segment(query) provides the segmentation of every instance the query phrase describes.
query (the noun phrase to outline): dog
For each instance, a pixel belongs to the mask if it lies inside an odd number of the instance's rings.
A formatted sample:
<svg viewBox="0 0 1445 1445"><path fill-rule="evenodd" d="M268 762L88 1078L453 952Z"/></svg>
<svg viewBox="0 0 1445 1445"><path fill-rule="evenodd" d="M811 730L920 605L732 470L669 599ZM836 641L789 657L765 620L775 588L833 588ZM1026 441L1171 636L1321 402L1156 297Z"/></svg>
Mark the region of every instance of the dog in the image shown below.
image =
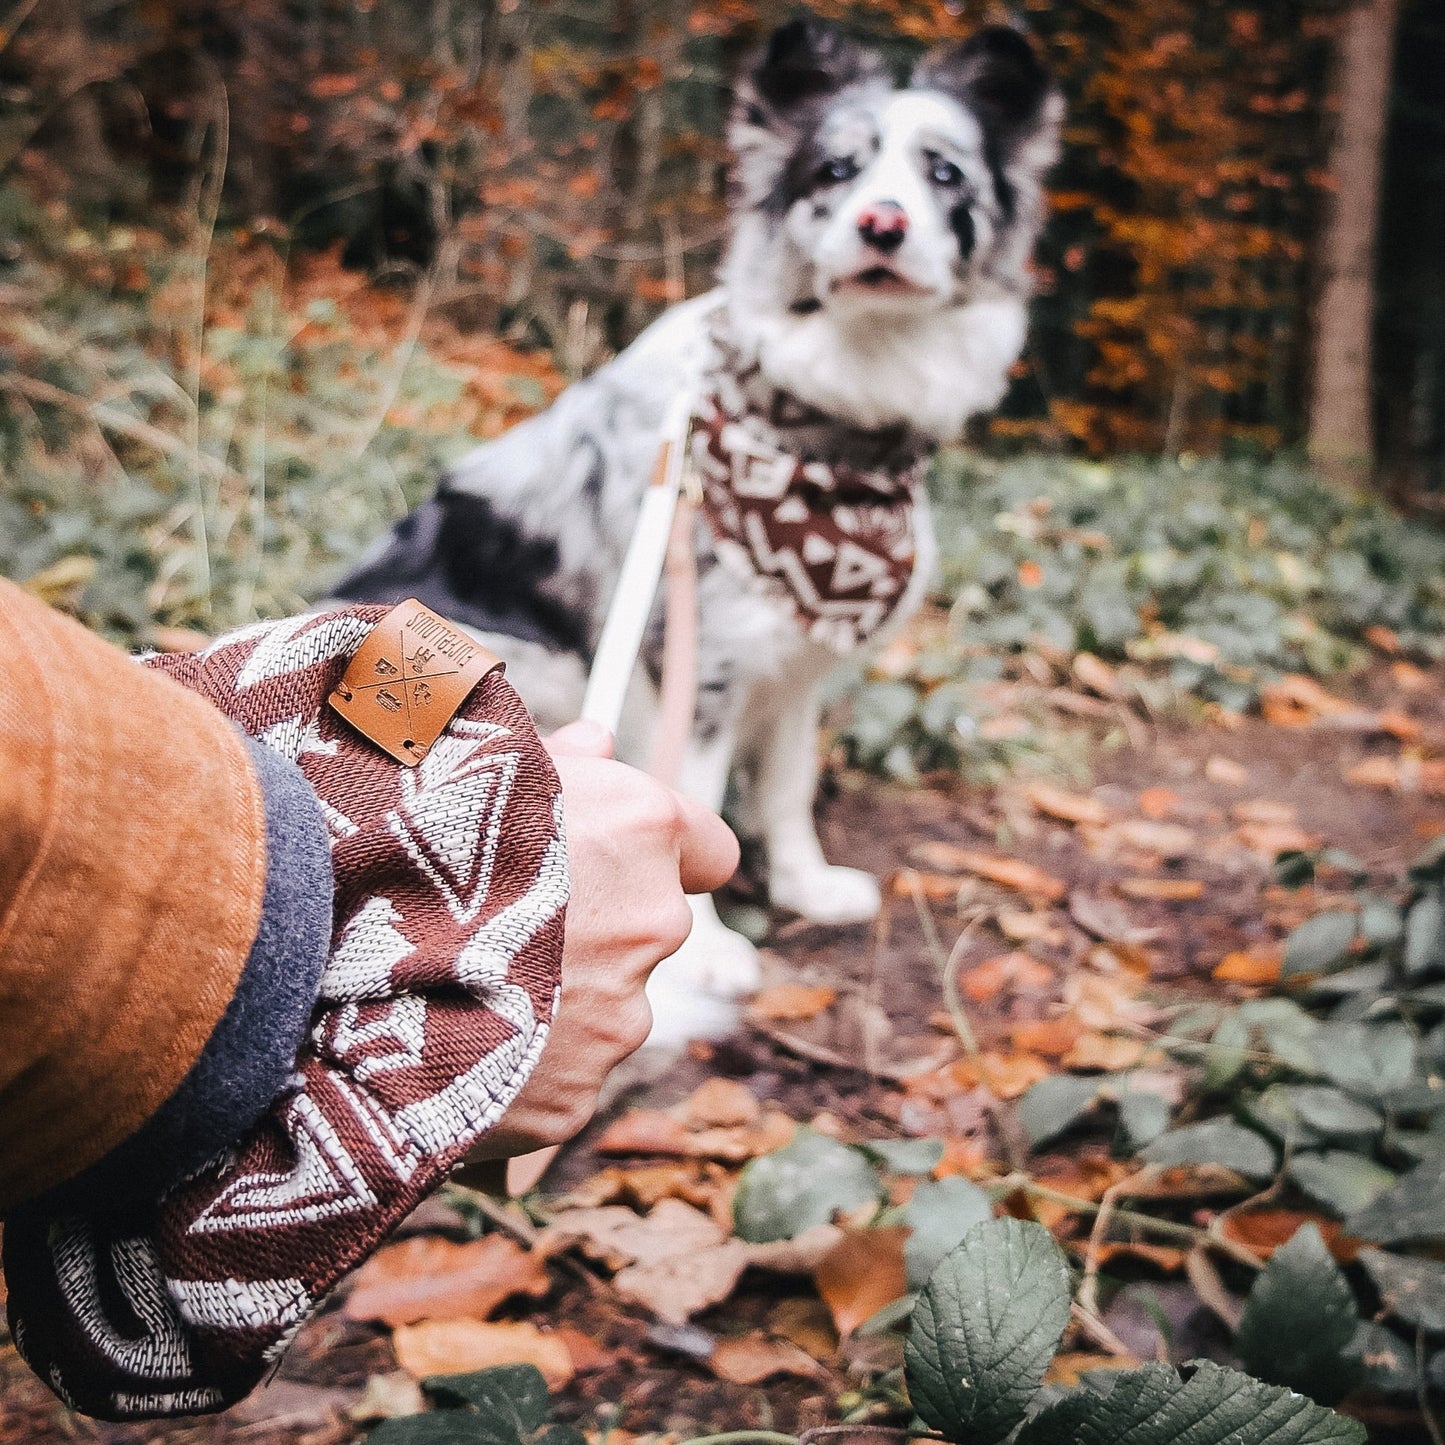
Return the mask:
<svg viewBox="0 0 1445 1445"><path fill-rule="evenodd" d="M818 21L784 24L744 71L730 119L732 233L714 292L674 306L617 357L538 415L462 458L428 501L398 523L336 589L344 599L394 603L411 596L477 633L498 656L544 731L577 717L586 675L660 443L660 430L681 386L694 389L691 452L704 495L697 523L699 702L679 786L715 809L735 777L740 831L763 842L771 903L824 925L870 921L882 901L873 876L827 863L813 825L820 686L840 659L899 630L926 596L935 550L921 478L933 453L1001 400L1025 340L1032 251L1044 219L1043 179L1057 152L1063 102L1028 39L1008 27L985 27L959 46L926 56L901 84L878 55ZM689 943L653 975L654 1044L720 1035L733 1024L736 998L758 987L758 953L700 897ZM645 761L660 668L661 626L654 618L619 733L620 756Z"/></svg>

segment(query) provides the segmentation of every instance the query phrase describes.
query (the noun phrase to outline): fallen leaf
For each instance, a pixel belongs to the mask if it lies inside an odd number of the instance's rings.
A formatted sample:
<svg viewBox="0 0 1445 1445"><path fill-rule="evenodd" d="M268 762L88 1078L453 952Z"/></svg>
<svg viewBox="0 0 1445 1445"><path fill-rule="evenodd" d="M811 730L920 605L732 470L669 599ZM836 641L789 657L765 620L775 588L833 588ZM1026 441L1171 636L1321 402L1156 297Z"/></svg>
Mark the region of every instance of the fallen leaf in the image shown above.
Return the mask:
<svg viewBox="0 0 1445 1445"><path fill-rule="evenodd" d="M1293 824L1297 816L1296 809L1288 804L1266 799L1254 799L1235 804L1231 809L1231 815L1238 823L1277 824Z"/></svg>
<svg viewBox="0 0 1445 1445"><path fill-rule="evenodd" d="M1123 1240L1105 1242L1096 1249L1100 1264L1107 1264L1112 1260L1120 1258L1145 1261L1166 1274L1176 1274L1184 1268L1187 1253L1184 1249L1136 1241Z"/></svg>
<svg viewBox="0 0 1445 1445"><path fill-rule="evenodd" d="M713 1076L703 1083L685 1103L684 1110L690 1120L700 1125L723 1127L755 1123L762 1115L761 1105L751 1092L739 1081Z"/></svg>
<svg viewBox="0 0 1445 1445"><path fill-rule="evenodd" d="M1139 819L1122 821L1108 830L1112 835L1129 846L1168 860L1185 857L1197 847L1197 838L1192 830L1181 825Z"/></svg>
<svg viewBox="0 0 1445 1445"><path fill-rule="evenodd" d="M1113 668L1095 655L1088 653L1080 653L1073 659L1072 672L1076 680L1089 691L1106 698L1115 698L1118 690L1117 676Z"/></svg>
<svg viewBox="0 0 1445 1445"><path fill-rule="evenodd" d="M774 1109L763 1113L747 1125L690 1129L684 1119L671 1111L633 1110L612 1121L594 1147L601 1154L658 1156L717 1160L738 1164L787 1144L796 1125Z"/></svg>
<svg viewBox="0 0 1445 1445"><path fill-rule="evenodd" d="M1019 1098L1041 1079L1048 1076L1051 1071L1046 1063L1036 1055L1019 1052L1011 1053L989 1050L982 1055L982 1071L972 1065L976 1077L1002 1099L1011 1100ZM961 1065L970 1064L966 1059Z"/></svg>
<svg viewBox="0 0 1445 1445"><path fill-rule="evenodd" d="M1041 586L1044 580L1044 573L1042 568L1036 561L1026 560L1020 564L1017 575L1020 586L1028 590L1034 590Z"/></svg>
<svg viewBox="0 0 1445 1445"><path fill-rule="evenodd" d="M1138 807L1146 818L1157 821L1165 820L1179 808L1181 801L1180 796L1169 788L1157 786L1148 788L1141 792L1138 799Z"/></svg>
<svg viewBox="0 0 1445 1445"><path fill-rule="evenodd" d="M1378 715L1376 722L1378 730L1406 744L1419 742L1422 733L1422 727L1415 719L1404 713L1397 710L1385 710Z"/></svg>
<svg viewBox="0 0 1445 1445"><path fill-rule="evenodd" d="M692 1133L683 1121L663 1110L631 1110L610 1123L596 1145L597 1152L604 1154L664 1155L687 1157L691 1151Z"/></svg>
<svg viewBox="0 0 1445 1445"><path fill-rule="evenodd" d="M1002 910L997 915L995 921L1000 932L1011 942L1020 943L1036 942L1049 947L1062 947L1067 940L1067 933L1054 922L1053 915L1046 913Z"/></svg>
<svg viewBox="0 0 1445 1445"><path fill-rule="evenodd" d="M1276 726L1291 727L1309 726L1323 717L1336 716L1354 711L1349 703L1329 693L1314 679L1301 675L1289 675L1261 690L1261 705L1265 720Z"/></svg>
<svg viewBox="0 0 1445 1445"><path fill-rule="evenodd" d="M972 1178L982 1173L988 1166L990 1161L986 1143L980 1138L949 1138L944 1140L944 1153L933 1171L933 1177L939 1179L956 1175Z"/></svg>
<svg viewBox="0 0 1445 1445"><path fill-rule="evenodd" d="M393 1347L400 1367L415 1378L471 1372L505 1365L532 1364L541 1372L550 1388L559 1390L571 1380L576 1371L567 1341L556 1334L549 1334L528 1323L488 1323L467 1319L430 1321L399 1327L392 1336Z"/></svg>
<svg viewBox="0 0 1445 1445"><path fill-rule="evenodd" d="M828 1372L804 1350L790 1340L751 1335L719 1341L708 1360L709 1368L720 1378L740 1385L755 1385L780 1375L791 1375L814 1379L827 1378Z"/></svg>
<svg viewBox="0 0 1445 1445"><path fill-rule="evenodd" d="M750 1005L750 1011L761 1017L776 1021L797 1021L812 1018L833 1004L836 999L836 990L829 987L787 983L764 989L755 996ZM957 893L957 881L949 880L950 898Z"/></svg>
<svg viewBox="0 0 1445 1445"><path fill-rule="evenodd" d="M1401 772L1397 760L1384 756L1370 756L1347 770L1345 774L1345 780L1351 784L1398 792L1402 786Z"/></svg>
<svg viewBox="0 0 1445 1445"><path fill-rule="evenodd" d="M1021 1022L1013 1026L1011 1033L1012 1041L1017 1048L1051 1058L1060 1058L1071 1049L1084 1032L1077 1020L1067 1016L1053 1019Z"/></svg>
<svg viewBox="0 0 1445 1445"><path fill-rule="evenodd" d="M1075 923L1094 938L1107 943L1135 944L1153 941L1158 935L1156 930L1140 927L1122 905L1111 899L1075 890L1069 897L1069 913Z"/></svg>
<svg viewBox="0 0 1445 1445"><path fill-rule="evenodd" d="M1095 1031L1091 1031L1083 1034L1062 1061L1066 1068L1081 1070L1093 1070L1116 1072L1132 1068L1140 1061L1149 1046L1139 1040Z"/></svg>
<svg viewBox="0 0 1445 1445"><path fill-rule="evenodd" d="M1392 630L1382 625L1376 624L1364 629L1363 638L1377 649L1391 656L1397 656L1401 651L1399 639Z"/></svg>
<svg viewBox="0 0 1445 1445"><path fill-rule="evenodd" d="M932 872L904 868L893 874L890 881L890 891L897 896L910 899L920 891L929 902L951 903L957 899L960 885L958 878Z"/></svg>
<svg viewBox="0 0 1445 1445"><path fill-rule="evenodd" d="M870 1229L845 1229L843 1239L820 1263L812 1276L819 1293L827 1304L840 1337L847 1337L885 1306L907 1293L904 1246L910 1232L904 1225Z"/></svg>
<svg viewBox="0 0 1445 1445"><path fill-rule="evenodd" d="M1248 785L1250 776L1248 769L1238 762L1220 755L1214 755L1207 760L1204 769L1205 777L1210 781L1222 786L1241 787Z"/></svg>
<svg viewBox="0 0 1445 1445"><path fill-rule="evenodd" d="M1236 830L1235 837L1248 849L1272 861L1280 852L1295 851L1309 851L1317 847L1320 841L1317 836L1307 833L1290 823L1277 823L1256 822L1243 824Z"/></svg>
<svg viewBox="0 0 1445 1445"><path fill-rule="evenodd" d="M1038 784L1027 789L1025 796L1035 810L1054 819L1072 824L1101 826L1109 821L1110 811L1095 798L1044 784Z"/></svg>
<svg viewBox="0 0 1445 1445"><path fill-rule="evenodd" d="M408 1416L420 1413L426 1408L425 1398L416 1380L404 1372L398 1371L370 1376L365 1390L360 1399L343 1411L347 1418L357 1423L369 1423L385 1419Z"/></svg>
<svg viewBox="0 0 1445 1445"><path fill-rule="evenodd" d="M431 1235L417 1236L382 1249L363 1266L344 1305L344 1314L355 1321L377 1320L394 1327L422 1320L485 1319L504 1301L520 1293L539 1299L551 1287L544 1258L497 1232L462 1244Z"/></svg>
<svg viewBox="0 0 1445 1445"><path fill-rule="evenodd" d="M1131 898L1147 901L1182 902L1198 900L1205 895L1206 885L1200 880L1174 879L1131 878L1120 881L1118 887L1120 892Z"/></svg>
<svg viewBox="0 0 1445 1445"><path fill-rule="evenodd" d="M827 1305L813 1294L788 1296L778 1301L768 1313L768 1330L770 1334L790 1341L804 1350L816 1360L830 1362L838 1350L839 1338Z"/></svg>
<svg viewBox="0 0 1445 1445"><path fill-rule="evenodd" d="M1229 953L1212 972L1215 980L1254 985L1264 985L1278 982L1281 973L1282 956L1278 951L1246 952Z"/></svg>
<svg viewBox="0 0 1445 1445"><path fill-rule="evenodd" d="M1364 1243L1345 1234L1339 1221L1315 1213L1281 1208L1262 1207L1227 1211L1218 1221L1218 1226L1226 1237L1250 1250L1261 1258L1268 1258L1277 1249L1289 1241L1304 1223L1312 1222L1317 1225L1331 1254L1341 1263L1352 1263Z"/></svg>
<svg viewBox="0 0 1445 1445"><path fill-rule="evenodd" d="M563 1340L569 1350L575 1371L580 1374L593 1373L608 1368L616 1362L616 1352L607 1349L591 1336L576 1328L568 1326L560 1326L552 1332L554 1336Z"/></svg>
<svg viewBox="0 0 1445 1445"><path fill-rule="evenodd" d="M1419 691L1428 688L1430 684L1429 675L1422 669L1408 661L1400 660L1391 664L1391 675L1396 685L1407 691Z"/></svg>
<svg viewBox="0 0 1445 1445"><path fill-rule="evenodd" d="M1096 1370L1130 1370L1136 1368L1141 1362L1133 1356L1112 1356L1081 1352L1062 1352L1054 1357L1044 1377L1046 1384L1074 1387L1079 1385L1086 1373Z"/></svg>
<svg viewBox="0 0 1445 1445"><path fill-rule="evenodd" d="M966 849L942 842L925 842L915 846L912 855L927 867L956 872L968 873L998 885L1053 902L1061 900L1067 890L1062 880L1023 860L1003 857Z"/></svg>
<svg viewBox="0 0 1445 1445"><path fill-rule="evenodd" d="M975 1002L985 1002L996 997L1006 989L1013 991L1036 991L1051 988L1055 981L1053 970L1026 952L1017 950L990 959L962 974L960 982L964 996Z"/></svg>

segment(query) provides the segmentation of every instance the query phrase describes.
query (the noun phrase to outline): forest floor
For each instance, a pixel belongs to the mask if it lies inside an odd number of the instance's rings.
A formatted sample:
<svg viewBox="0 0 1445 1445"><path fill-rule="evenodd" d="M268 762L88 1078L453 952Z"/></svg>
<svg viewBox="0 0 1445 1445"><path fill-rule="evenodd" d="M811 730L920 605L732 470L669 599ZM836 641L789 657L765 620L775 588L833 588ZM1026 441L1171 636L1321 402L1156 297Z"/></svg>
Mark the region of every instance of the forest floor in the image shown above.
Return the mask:
<svg viewBox="0 0 1445 1445"><path fill-rule="evenodd" d="M1307 689L1290 712L1192 725L1160 724L1081 688L1021 680L994 684L993 705L1004 712L1045 709L1087 762L1093 786L1069 792L1010 778L992 787L903 788L844 771L831 777L819 810L829 856L888 878L886 914L877 927L828 931L770 915L765 943L769 984L734 1040L694 1050L648 1082L642 1071L520 1206L486 1205L506 1226L481 1232L472 1197L449 1188L418 1211L391 1276L371 1279L368 1309L346 1288L305 1328L269 1386L220 1418L164 1425L102 1425L68 1414L26 1370L6 1336L0 1350L0 1442L321 1445L361 1439L376 1419L424 1408L415 1378L520 1358L538 1363L554 1388L559 1418L612 1445L749 1428L798 1431L842 1419L897 1418L898 1335L855 1327L900 1292L896 1258L741 1270L730 1231L738 1167L786 1139L793 1120L844 1140L941 1139L934 1173L987 1183L1027 1173L1003 1207L1041 1220L1100 1279L1098 1326L1073 1330L1055 1376L1118 1358L1228 1357L1228 1305L1180 1249L1132 1235L1090 1240L1095 1201L1136 1168L1101 1129L1077 1128L1030 1155L1014 1110L1028 1087L1052 1072L1099 1077L1153 1068L1169 1102L1181 1102L1157 1040L1176 1004L1265 996L1274 985L1283 938L1331 896L1328 868L1302 889L1280 887L1272 870L1279 852L1346 849L1374 879L1392 879L1445 825L1445 800L1420 783L1420 760L1445 751L1445 676L1380 656L1329 704ZM1219 1222L1263 1258L1313 1212L1273 1186L1244 1207L1201 1186L1172 1200L1173 1216L1203 1230ZM1415 1439L1412 1402L1359 1393L1345 1404L1380 1438ZM460 1263L489 1242L511 1295L458 1300ZM939 966L958 970L957 1008L947 1009ZM916 1183L906 1177L889 1186L898 1204ZM901 1230L867 1232L896 1251Z"/></svg>

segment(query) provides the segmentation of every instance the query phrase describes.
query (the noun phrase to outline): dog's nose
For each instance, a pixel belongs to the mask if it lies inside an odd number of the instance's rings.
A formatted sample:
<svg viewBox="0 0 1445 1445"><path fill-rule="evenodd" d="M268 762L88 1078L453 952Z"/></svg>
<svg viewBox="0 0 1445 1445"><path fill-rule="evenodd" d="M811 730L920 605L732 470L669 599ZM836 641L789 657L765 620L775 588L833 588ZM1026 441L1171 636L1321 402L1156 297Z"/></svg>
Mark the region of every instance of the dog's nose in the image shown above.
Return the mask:
<svg viewBox="0 0 1445 1445"><path fill-rule="evenodd" d="M904 241L909 224L907 214L897 202L881 201L868 206L858 218L858 232L866 244L885 254L890 254L898 249Z"/></svg>

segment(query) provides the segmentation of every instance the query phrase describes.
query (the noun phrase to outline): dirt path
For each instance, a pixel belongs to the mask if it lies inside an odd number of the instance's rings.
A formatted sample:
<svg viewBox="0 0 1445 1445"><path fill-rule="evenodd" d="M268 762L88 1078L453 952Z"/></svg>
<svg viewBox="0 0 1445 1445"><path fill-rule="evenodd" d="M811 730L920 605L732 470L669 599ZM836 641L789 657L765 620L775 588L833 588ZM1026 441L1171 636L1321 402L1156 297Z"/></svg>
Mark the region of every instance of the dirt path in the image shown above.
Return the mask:
<svg viewBox="0 0 1445 1445"><path fill-rule="evenodd" d="M1195 997L1241 991L1211 976L1226 954L1269 951L1315 904L1309 891L1292 895L1272 885L1272 858L1278 847L1317 844L1349 850L1372 872L1387 878L1445 826L1445 802L1422 791L1392 790L1345 781L1368 758L1390 760L1409 782L1412 760L1439 747L1440 687L1400 687L1384 669L1361 682L1353 699L1375 719L1343 713L1291 728L1259 721L1186 729L1130 723L1123 747L1119 723L1103 713L1089 725L1093 787L1065 786L1088 815L1083 822L1052 817L1023 781L992 789L904 790L847 776L822 806L822 830L832 858L894 878L884 928L826 931L774 918L767 939L770 979L833 988L838 1001L816 1018L748 1027L731 1043L695 1050L661 1077L622 1095L611 1108L673 1105L711 1075L734 1079L797 1119L823 1118L828 1127L861 1136L940 1134L985 1157L999 1143L977 1092L930 1090L915 1081L959 1055L913 889L922 890L943 948L951 949L975 905L993 910L959 951L966 1005L983 1047L1016 1068L1020 1026L1053 1016L1059 995L1086 964L1097 974L1101 946L1126 970L1145 967L1153 997ZM816 1303L802 1285L751 1273L731 1299L697 1318L690 1331L661 1329L639 1307L620 1301L600 1276L554 1261L550 1297L507 1316L575 1327L597 1343L599 1369L578 1375L562 1394L559 1414L591 1431L612 1418L617 1443L637 1434L747 1428L801 1429L835 1418L838 1396L876 1386L898 1352L887 1339L854 1340L813 1379L788 1378L757 1386L722 1381L695 1359L705 1341L805 1317ZM344 1418L372 1376L396 1370L388 1333L331 1311L307 1326L271 1387L226 1417L183 1425L107 1426L72 1417L27 1373L7 1339L0 1349L0 1443L72 1441L326 1445L360 1438L365 1429ZM1024 861L1035 869L1032 894L941 871L927 845ZM604 1119L562 1158L545 1186L554 1191L574 1186L607 1162L594 1151ZM1040 973L1009 974L1024 944L999 936L999 913L1011 915ZM457 1228L459 1218L433 1203L415 1223L421 1228ZM1077 1148L1059 1167L1080 1168ZM919 869L917 886L898 870Z"/></svg>

